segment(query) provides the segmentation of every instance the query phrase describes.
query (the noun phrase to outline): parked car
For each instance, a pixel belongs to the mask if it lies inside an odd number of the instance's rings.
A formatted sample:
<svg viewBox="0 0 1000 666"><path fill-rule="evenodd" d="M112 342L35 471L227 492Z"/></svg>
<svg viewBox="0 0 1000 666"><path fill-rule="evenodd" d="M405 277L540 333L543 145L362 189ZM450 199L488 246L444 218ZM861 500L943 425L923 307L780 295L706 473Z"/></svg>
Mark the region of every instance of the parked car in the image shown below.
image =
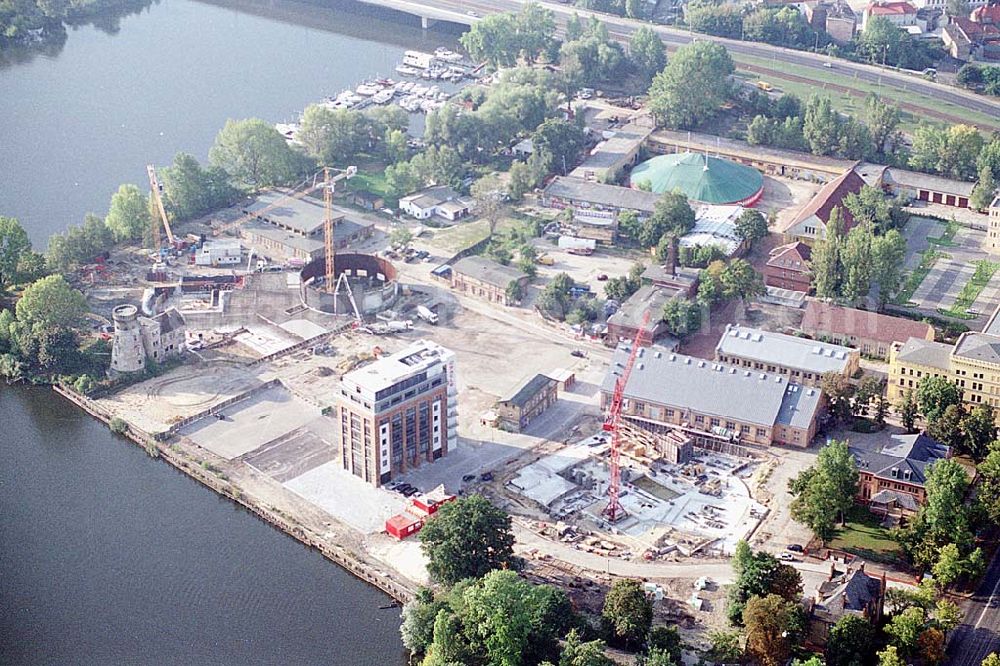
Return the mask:
<svg viewBox="0 0 1000 666"><path fill-rule="evenodd" d="M803 546L799 544L789 544L786 550L799 553L805 552Z"/></svg>
<svg viewBox="0 0 1000 666"><path fill-rule="evenodd" d="M601 274L598 275L596 279L599 281L607 281L609 278L607 274Z"/></svg>
<svg viewBox="0 0 1000 666"><path fill-rule="evenodd" d="M583 351L578 349L575 349L570 352L571 357L572 356L578 358L585 358L585 354Z"/></svg>
<svg viewBox="0 0 1000 666"><path fill-rule="evenodd" d="M794 561L795 559L791 553L787 552L783 552L778 555L778 559L785 561Z"/></svg>
<svg viewBox="0 0 1000 666"><path fill-rule="evenodd" d="M480 480L483 481L487 482L492 481L494 477L492 472L485 472L480 475Z"/></svg>
<svg viewBox="0 0 1000 666"><path fill-rule="evenodd" d="M475 480L477 475L473 474L467 474L462 477L462 481L465 482L471 482Z"/></svg>

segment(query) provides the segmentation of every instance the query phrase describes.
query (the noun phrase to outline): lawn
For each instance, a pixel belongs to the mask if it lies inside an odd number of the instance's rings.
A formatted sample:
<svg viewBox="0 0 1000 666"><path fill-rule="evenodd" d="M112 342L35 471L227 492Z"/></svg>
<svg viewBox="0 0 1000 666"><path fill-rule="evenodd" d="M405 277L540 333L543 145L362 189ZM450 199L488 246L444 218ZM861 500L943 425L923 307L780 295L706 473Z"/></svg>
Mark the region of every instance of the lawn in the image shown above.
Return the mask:
<svg viewBox="0 0 1000 666"><path fill-rule="evenodd" d="M433 229L430 243L447 254L455 254L480 242L489 236L489 225L487 220L482 219L471 222L460 222L453 226L441 229ZM515 227L520 222L506 217L497 224L497 232Z"/></svg>
<svg viewBox="0 0 1000 666"><path fill-rule="evenodd" d="M380 171L375 172L359 170L347 183L349 187L352 191L366 190L379 195L385 200L385 205L391 208L396 208L398 205L398 200L391 193L385 179L384 172Z"/></svg>
<svg viewBox="0 0 1000 666"><path fill-rule="evenodd" d="M948 309L938 308L939 313L961 319L974 319L979 316L966 312L973 304L981 292L990 281L1000 267L1000 263L991 262L987 260L976 261L976 269L973 276L963 287L956 299L955 303Z"/></svg>
<svg viewBox="0 0 1000 666"><path fill-rule="evenodd" d="M902 561L902 552L899 544L891 538L890 530L880 525L880 519L863 506L856 506L851 509L845 526L838 529L835 538L827 545L831 548L851 553L872 561L893 562Z"/></svg>

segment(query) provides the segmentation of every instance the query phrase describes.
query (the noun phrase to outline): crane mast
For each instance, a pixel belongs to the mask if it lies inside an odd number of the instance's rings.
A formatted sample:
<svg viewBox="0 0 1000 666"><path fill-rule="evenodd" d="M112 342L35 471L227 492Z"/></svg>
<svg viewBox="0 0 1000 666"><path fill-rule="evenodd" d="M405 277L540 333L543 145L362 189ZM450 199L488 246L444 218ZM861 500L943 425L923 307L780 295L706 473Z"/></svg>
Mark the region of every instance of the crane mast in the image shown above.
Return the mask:
<svg viewBox="0 0 1000 666"><path fill-rule="evenodd" d="M175 241L161 195L163 190L162 186L158 180L154 165L148 163L147 172L151 193L155 206L155 210L151 216L152 234L153 245L159 261L160 245L160 223L162 225L167 237L169 243L173 245Z"/></svg>
<svg viewBox="0 0 1000 666"><path fill-rule="evenodd" d="M625 389L642 345L645 340L651 312L646 311L643 317L622 373L616 378L614 390L602 430L611 434L609 500L602 513L612 524L618 521L625 513L619 501L621 480L620 459L622 444L621 421Z"/></svg>

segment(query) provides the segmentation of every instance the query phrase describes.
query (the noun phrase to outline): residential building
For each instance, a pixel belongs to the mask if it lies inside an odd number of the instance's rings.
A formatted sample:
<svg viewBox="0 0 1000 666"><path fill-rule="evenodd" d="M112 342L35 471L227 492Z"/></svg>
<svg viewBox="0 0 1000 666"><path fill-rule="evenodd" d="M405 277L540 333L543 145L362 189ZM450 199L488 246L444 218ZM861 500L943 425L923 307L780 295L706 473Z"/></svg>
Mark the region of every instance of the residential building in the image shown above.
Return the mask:
<svg viewBox="0 0 1000 666"><path fill-rule="evenodd" d="M869 20L873 17L878 16L887 20L897 27L902 28L917 25L917 8L908 2L898 1L880 1L869 4L864 10L862 20L862 32L866 29Z"/></svg>
<svg viewBox="0 0 1000 666"><path fill-rule="evenodd" d="M986 238L984 240L984 246L987 252L994 254L1000 254L1000 196L996 196L990 205L988 211L988 225Z"/></svg>
<svg viewBox="0 0 1000 666"><path fill-rule="evenodd" d="M640 352L624 389L623 417L646 428L655 430L679 429L691 437L697 446L709 446L721 443L766 446L780 444L806 448L815 436L817 418L822 407L822 396L818 389L791 383L782 375L739 368L669 352L644 348ZM602 386L602 406L607 408L618 376L622 371L630 353L630 344L618 347Z"/></svg>
<svg viewBox="0 0 1000 666"><path fill-rule="evenodd" d="M921 433L908 435L899 434L891 436L891 442L877 451L850 446L850 453L854 457L859 473L857 501L868 506L871 511L879 515L889 515L898 519L914 515L926 501L926 490L925 486L927 470L934 462L951 457L951 448Z"/></svg>
<svg viewBox="0 0 1000 666"><path fill-rule="evenodd" d="M654 193L630 188L593 182L570 176L560 176L553 179L542 193L541 202L546 207L561 209L567 208L605 211L616 213L626 210L634 212L641 218L645 218L652 214L660 197Z"/></svg>
<svg viewBox="0 0 1000 666"><path fill-rule="evenodd" d="M337 428L344 469L376 486L387 483L396 476L446 455L457 443L457 394L454 353L430 341L421 340L394 354L380 358L342 376L335 402Z"/></svg>
<svg viewBox="0 0 1000 666"><path fill-rule="evenodd" d="M461 292L487 301L505 306L515 305L517 300L509 298L508 289L511 283L517 282L522 292L527 286L529 279L525 273L511 266L505 266L485 257L471 256L458 260L451 268L451 287Z"/></svg>
<svg viewBox="0 0 1000 666"><path fill-rule="evenodd" d="M619 309L607 319L607 330L604 344L615 346L622 342L629 343L635 340L642 325L644 315L648 312L652 315L648 324L644 338L645 345L651 345L665 335L667 326L660 316L666 303L671 299L679 295L676 290L662 288L651 285L644 285L620 305ZM670 338L660 343L670 348L676 347L679 343L676 339Z"/></svg>
<svg viewBox="0 0 1000 666"><path fill-rule="evenodd" d="M941 39L945 49L952 58L961 61L968 61L971 57L973 45L971 40L967 34L956 24L948 24L943 26L941 30Z"/></svg>
<svg viewBox="0 0 1000 666"><path fill-rule="evenodd" d="M176 309L171 307L165 311L150 318L144 317L139 317L140 326L142 330L143 346L147 359L157 363L161 363L186 351L186 324L184 318Z"/></svg>
<svg viewBox="0 0 1000 666"><path fill-rule="evenodd" d="M948 32L948 38L945 42L950 54L963 60L995 61L1000 59L1000 26L993 22L987 21L978 21L963 17L951 17L950 23L945 28ZM984 18L992 17L990 13L979 14ZM992 7L980 7L981 10L988 10Z"/></svg>
<svg viewBox="0 0 1000 666"><path fill-rule="evenodd" d="M653 130L654 122L650 116L641 116L632 122L616 130L607 132L605 137L592 149L586 159L578 166L570 172L570 176L591 182L604 183L614 183L627 168L636 164L645 140Z"/></svg>
<svg viewBox="0 0 1000 666"><path fill-rule="evenodd" d="M854 225L853 216L843 203L848 194L859 193L866 182L852 167L835 179L825 184L815 196L801 208L794 218L788 221L781 230L789 242L797 240L810 244L826 238L826 230L833 208L839 208L842 225L842 231L846 234Z"/></svg>
<svg viewBox="0 0 1000 666"><path fill-rule="evenodd" d="M816 156L805 152L786 150L758 145L752 146L745 142L713 135L682 131L657 130L647 138L646 147L649 152L656 154L683 153L687 152L707 154L726 158L754 168L765 174L821 183L825 183L835 179L854 166L855 162L822 156Z"/></svg>
<svg viewBox="0 0 1000 666"><path fill-rule="evenodd" d="M410 194L398 200L401 211L417 219L428 219L436 215L452 222L468 215L471 210L471 202L461 196L448 186L434 186Z"/></svg>
<svg viewBox="0 0 1000 666"><path fill-rule="evenodd" d="M766 285L783 289L807 293L811 290L811 273L810 268L811 248L803 242L796 241L788 244L776 247L770 251L763 273L764 281Z"/></svg>
<svg viewBox="0 0 1000 666"><path fill-rule="evenodd" d="M961 389L963 401L968 408L981 404L987 404L1000 409L1000 336L969 331L962 334L954 347L910 337L905 343L895 343L890 350L890 363L887 395L891 401L896 401L911 389L915 390L924 377L944 377L955 383Z"/></svg>
<svg viewBox="0 0 1000 666"><path fill-rule="evenodd" d="M804 338L728 324L715 350L715 359L720 362L786 377L793 382L811 386L819 386L822 376L830 371L850 378L859 370L860 356L859 351L844 346L818 342Z"/></svg>
<svg viewBox="0 0 1000 666"><path fill-rule="evenodd" d="M110 364L110 371L112 375L144 371L149 363L161 363L186 351L186 326L183 316L173 307L151 318L140 316L136 306L128 304L115 307L112 314L114 326Z"/></svg>
<svg viewBox="0 0 1000 666"><path fill-rule="evenodd" d="M818 586L808 604L809 624L809 632L806 641L809 646L821 647L826 644L831 629L843 616L852 615L863 619L873 626L878 626L883 615L886 586L885 576L878 577L865 573L863 561L857 568L849 568L842 573L836 570L835 563L831 563L829 577Z"/></svg>
<svg viewBox="0 0 1000 666"><path fill-rule="evenodd" d="M557 399L558 381L548 376L538 373L521 384L511 397L498 401L494 407L500 427L511 432L523 432L530 423L555 403Z"/></svg>
<svg viewBox="0 0 1000 666"><path fill-rule="evenodd" d="M803 332L816 339L856 348L864 355L887 359L892 344L913 338L934 341L934 328L926 323L879 313L844 307L817 300L811 300L807 302L801 328Z"/></svg>

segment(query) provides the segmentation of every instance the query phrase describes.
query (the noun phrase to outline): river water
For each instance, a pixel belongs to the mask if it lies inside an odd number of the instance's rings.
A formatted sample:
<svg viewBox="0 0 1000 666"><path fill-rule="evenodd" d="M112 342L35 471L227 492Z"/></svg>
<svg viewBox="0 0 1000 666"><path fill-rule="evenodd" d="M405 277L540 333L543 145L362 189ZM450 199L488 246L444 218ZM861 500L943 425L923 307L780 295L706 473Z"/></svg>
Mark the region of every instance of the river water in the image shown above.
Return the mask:
<svg viewBox="0 0 1000 666"><path fill-rule="evenodd" d="M397 610L379 610L389 599L276 530L123 440L48 390L0 387L0 663L12 664L404 664ZM454 44L454 35L421 31L414 22L344 6L326 8L281 1L207 3L184 0L162 0L135 15L122 17L117 32L87 27L72 29L59 53L19 57L16 64L0 65L0 215L20 217L37 247L91 210L103 214L113 191L122 182L144 183L146 162L166 164L179 149L203 158L226 118L259 117L275 122L293 118L306 104L377 74L390 74L405 49Z"/></svg>

